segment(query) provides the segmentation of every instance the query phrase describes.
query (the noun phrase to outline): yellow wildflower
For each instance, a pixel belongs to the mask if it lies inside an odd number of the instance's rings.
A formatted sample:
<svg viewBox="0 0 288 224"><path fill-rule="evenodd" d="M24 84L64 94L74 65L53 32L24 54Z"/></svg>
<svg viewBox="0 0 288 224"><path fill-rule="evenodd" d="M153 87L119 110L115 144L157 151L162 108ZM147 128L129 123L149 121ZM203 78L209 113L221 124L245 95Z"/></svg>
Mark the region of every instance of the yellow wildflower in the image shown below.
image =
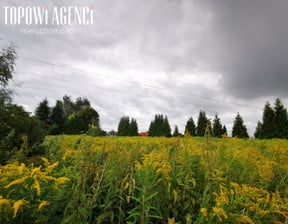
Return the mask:
<svg viewBox="0 0 288 224"><path fill-rule="evenodd" d="M21 175L26 167L24 163L20 163L22 164L18 167L18 171Z"/></svg>
<svg viewBox="0 0 288 224"><path fill-rule="evenodd" d="M35 178L34 181L34 183L32 187L36 189L38 197L39 195L40 197L41 191L41 190L39 182L37 178Z"/></svg>
<svg viewBox="0 0 288 224"><path fill-rule="evenodd" d="M222 208L217 207L213 207L213 211L215 215L216 214L219 221L221 222L223 217L225 219L226 219L228 218L226 213L224 209Z"/></svg>
<svg viewBox="0 0 288 224"><path fill-rule="evenodd" d="M174 217L172 218L168 218L168 224L174 224L175 222L175 218Z"/></svg>
<svg viewBox="0 0 288 224"><path fill-rule="evenodd" d="M38 167L37 167L33 169L32 168L31 175L32 176L37 175L41 173L41 166L40 166Z"/></svg>
<svg viewBox="0 0 288 224"><path fill-rule="evenodd" d="M223 185L221 183L220 188L220 192L219 194L215 192L213 194L215 195L216 205L217 206L228 205L229 203L229 198L228 196L229 192L227 188Z"/></svg>
<svg viewBox="0 0 288 224"><path fill-rule="evenodd" d="M4 205L8 205L9 207L10 204L9 199L7 199L3 198L0 194L0 208Z"/></svg>
<svg viewBox="0 0 288 224"><path fill-rule="evenodd" d="M55 182L57 178L50 176L44 175L42 175L40 176L41 180L45 181L50 180L54 180Z"/></svg>
<svg viewBox="0 0 288 224"><path fill-rule="evenodd" d="M242 216L238 218L237 219L239 223L251 224L255 224L254 223L251 218L250 218L247 216Z"/></svg>
<svg viewBox="0 0 288 224"><path fill-rule="evenodd" d="M143 170L143 165L138 161L136 161L135 164L135 168L138 170Z"/></svg>
<svg viewBox="0 0 288 224"><path fill-rule="evenodd" d="M47 158L43 157L41 157L42 160L47 167L49 164L50 164Z"/></svg>
<svg viewBox="0 0 288 224"><path fill-rule="evenodd" d="M273 170L273 163L269 161L266 161L262 164L258 165L258 171L259 175L263 180L267 181L271 181L274 177L275 176Z"/></svg>
<svg viewBox="0 0 288 224"><path fill-rule="evenodd" d="M239 184L232 182L231 181L231 185L234 189L236 195L238 195L242 193L242 189L240 185L239 187Z"/></svg>
<svg viewBox="0 0 288 224"><path fill-rule="evenodd" d="M46 170L48 173L52 171L54 168L58 166L59 162L58 161L48 166Z"/></svg>
<svg viewBox="0 0 288 224"><path fill-rule="evenodd" d="M62 158L62 160L66 160L67 158L72 156L73 154L73 150L67 149L64 154Z"/></svg>
<svg viewBox="0 0 288 224"><path fill-rule="evenodd" d="M201 212L203 216L207 217L208 213L207 209L205 208L201 208L200 211Z"/></svg>
<svg viewBox="0 0 288 224"><path fill-rule="evenodd" d="M63 184L67 182L68 181L70 181L70 179L66 177L60 177L56 179L56 182L59 184Z"/></svg>
<svg viewBox="0 0 288 224"><path fill-rule="evenodd" d="M11 187L11 186L23 183L28 177L29 176L24 176L26 177L23 177L19 179L17 179L13 181L4 187L5 189Z"/></svg>
<svg viewBox="0 0 288 224"><path fill-rule="evenodd" d="M13 205L13 210L14 210L13 214L13 218L15 218L17 214L18 211L21 207L22 206L25 204L25 201L21 199L21 200L16 201Z"/></svg>
<svg viewBox="0 0 288 224"><path fill-rule="evenodd" d="M38 211L41 211L44 206L48 206L49 204L49 202L47 201L43 201L39 204L38 209Z"/></svg>

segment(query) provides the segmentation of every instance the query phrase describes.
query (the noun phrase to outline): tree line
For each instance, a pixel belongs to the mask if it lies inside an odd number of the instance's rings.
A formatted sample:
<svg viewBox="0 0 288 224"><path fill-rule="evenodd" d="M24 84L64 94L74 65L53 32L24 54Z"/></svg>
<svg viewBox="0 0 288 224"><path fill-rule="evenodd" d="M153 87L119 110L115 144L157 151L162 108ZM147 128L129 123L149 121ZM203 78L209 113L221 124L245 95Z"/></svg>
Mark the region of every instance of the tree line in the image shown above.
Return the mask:
<svg viewBox="0 0 288 224"><path fill-rule="evenodd" d="M42 123L43 127L47 134L51 135L66 134L87 134L95 136L100 136L104 135L104 131L100 127L99 114L95 109L91 107L90 101L86 98L78 97L74 102L70 96L65 95L61 100L57 100L54 107L50 107L47 99L45 99L41 102L40 102L35 111L35 117L39 119Z"/></svg>
<svg viewBox="0 0 288 224"><path fill-rule="evenodd" d="M22 161L18 158L24 158L34 153L41 153L41 145L45 135L72 134L86 134L94 136L101 136L107 134L101 128L99 114L91 105L88 99L80 97L73 101L70 96L64 95L61 100L57 100L55 105L50 107L47 98L39 103L35 111L35 115L32 115L21 106L14 103L12 99L14 91L8 85L13 79L15 64L17 58L16 47L12 45L4 48L0 49L0 164L16 156L18 161ZM260 139L283 138L288 139L288 121L287 110L282 103L277 97L273 108L269 102L264 105L262 121L258 121L254 136ZM198 136L204 136L207 129L213 137L220 137L227 134L227 129L221 122L220 118L216 114L213 120L208 119L204 111L200 110L197 122L196 124L191 116L187 121L185 127L185 135ZM156 114L154 118L150 123L148 130L148 136L181 136L177 126L174 127L174 131L172 132L167 115ZM128 116L121 118L118 125L117 136L135 136L139 135L137 122L135 118L130 119ZM232 130L232 137L248 138L247 129L242 118L238 112L235 118Z"/></svg>
<svg viewBox="0 0 288 224"><path fill-rule="evenodd" d="M258 121L255 132L254 134L255 138L264 139L279 138L284 139L282 138L288 139L288 119L287 110L284 106L279 98L277 98L274 103L274 107L272 108L270 103L266 101L263 111L262 121Z"/></svg>
<svg viewBox="0 0 288 224"><path fill-rule="evenodd" d="M276 98L273 108L270 103L266 102L263 110L262 121L258 121L256 129L254 133L254 137L258 139L269 139L273 138L288 139L288 115L287 110L279 98ZM204 136L207 128L212 137L218 137L227 136L227 130L225 125L222 125L221 121L217 113L212 121L207 117L205 111L200 110L198 117L197 123L196 125L194 121L192 116L187 120L184 131L185 130L184 134L192 136ZM174 131L171 134L171 129L167 115L160 114L156 114L154 118L150 123L148 131L148 136L164 136L168 137L175 136L179 136L184 135L179 132L177 125L174 127ZM246 126L243 119L238 112L233 122L232 133L232 137L245 138L249 138ZM128 134L122 134L124 133L128 133L129 125L122 126L122 117L117 128L119 133L119 126L121 130L119 136L128 136ZM134 118L135 126L137 126L137 122ZM129 116L125 118L129 121ZM126 126L127 130L123 132Z"/></svg>
<svg viewBox="0 0 288 224"><path fill-rule="evenodd" d="M227 130L225 125L222 125L221 121L217 114L215 116L212 122L207 118L206 113L202 110L200 110L197 122L197 126L195 123L192 116L188 119L185 126L185 130L184 134L187 136L205 136L206 131L208 127L209 132L212 137L218 137L227 136ZM174 128L174 131L172 132L167 115L160 114L156 114L154 118L150 123L148 131L148 136L154 137L155 136L175 137L180 136L184 135L180 133L177 124ZM247 128L244 124L243 120L239 113L238 113L235 119L232 132L232 136L242 138L248 138ZM129 132L129 117L122 117L118 125L118 131L117 136L132 136L128 134ZM136 119L133 119L136 127L138 127ZM124 124L123 120L126 120L126 124ZM139 135L136 132L135 135Z"/></svg>

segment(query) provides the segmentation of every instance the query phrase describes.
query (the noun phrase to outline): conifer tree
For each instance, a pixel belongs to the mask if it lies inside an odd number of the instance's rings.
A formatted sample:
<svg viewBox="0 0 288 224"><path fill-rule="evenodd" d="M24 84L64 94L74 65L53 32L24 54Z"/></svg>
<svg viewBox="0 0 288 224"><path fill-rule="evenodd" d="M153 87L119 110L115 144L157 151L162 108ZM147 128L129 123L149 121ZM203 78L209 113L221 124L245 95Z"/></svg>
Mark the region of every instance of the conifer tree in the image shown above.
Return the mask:
<svg viewBox="0 0 288 224"><path fill-rule="evenodd" d="M129 128L128 133L129 136L138 136L138 127L136 119L132 118L129 124Z"/></svg>
<svg viewBox="0 0 288 224"><path fill-rule="evenodd" d="M257 132L259 132L259 138L265 139L269 139L275 137L275 123L274 119L275 115L274 111L271 107L269 103L270 102L266 102L265 106L264 107L262 120L262 124L261 129Z"/></svg>
<svg viewBox="0 0 288 224"><path fill-rule="evenodd" d="M35 111L35 116L47 126L49 122L49 118L51 109L50 108L48 104L48 100L46 99L45 99L41 102L40 102Z"/></svg>
<svg viewBox="0 0 288 224"><path fill-rule="evenodd" d="M196 127L193 119L192 117L188 119L186 123L185 129L185 133L187 132L190 134L188 135L195 136L196 134Z"/></svg>
<svg viewBox="0 0 288 224"><path fill-rule="evenodd" d="M169 124L169 122L167 116L164 117L162 114L156 114L154 118L154 120L152 120L150 124L148 134L149 132L149 136L163 136L170 137L171 135L171 128Z"/></svg>
<svg viewBox="0 0 288 224"><path fill-rule="evenodd" d="M180 135L178 128L178 127L179 126L175 125L173 133L173 137L176 137Z"/></svg>
<svg viewBox="0 0 288 224"><path fill-rule="evenodd" d="M213 121L213 126L212 131L213 129L212 133L213 131L213 136L218 137L220 138L222 135L222 125L220 119L216 113L214 120Z"/></svg>
<svg viewBox="0 0 288 224"><path fill-rule="evenodd" d="M51 119L52 125L50 130L50 134L56 135L59 134L63 133L64 129L65 117L64 113L63 104L61 101L57 100L56 103L55 107L52 108L51 115Z"/></svg>
<svg viewBox="0 0 288 224"><path fill-rule="evenodd" d="M235 118L232 130L232 137L244 138L248 138L249 136L247 132L247 129L242 118L238 112L237 115Z"/></svg>
<svg viewBox="0 0 288 224"><path fill-rule="evenodd" d="M123 116L125 117L121 117L120 122L119 120L117 135L120 136L128 136L129 132L129 130L130 120L128 116Z"/></svg>
<svg viewBox="0 0 288 224"><path fill-rule="evenodd" d="M164 119L162 129L162 135L166 137L171 137L171 129L167 116L165 116Z"/></svg>
<svg viewBox="0 0 288 224"><path fill-rule="evenodd" d="M261 134L262 128L262 124L259 120L257 123L257 125L254 133L254 137L256 138L260 138L261 139L262 138Z"/></svg>
<svg viewBox="0 0 288 224"><path fill-rule="evenodd" d="M226 126L224 125L223 124L222 132L222 136L225 135L227 136L228 135Z"/></svg>
<svg viewBox="0 0 288 224"><path fill-rule="evenodd" d="M288 119L287 110L283 105L280 99L278 97L275 101L274 110L274 115L275 133L275 137L278 138L287 138L288 132Z"/></svg>
<svg viewBox="0 0 288 224"><path fill-rule="evenodd" d="M205 135L205 131L207 124L207 119L206 115L204 111L200 110L198 118L196 132L196 136L203 136Z"/></svg>

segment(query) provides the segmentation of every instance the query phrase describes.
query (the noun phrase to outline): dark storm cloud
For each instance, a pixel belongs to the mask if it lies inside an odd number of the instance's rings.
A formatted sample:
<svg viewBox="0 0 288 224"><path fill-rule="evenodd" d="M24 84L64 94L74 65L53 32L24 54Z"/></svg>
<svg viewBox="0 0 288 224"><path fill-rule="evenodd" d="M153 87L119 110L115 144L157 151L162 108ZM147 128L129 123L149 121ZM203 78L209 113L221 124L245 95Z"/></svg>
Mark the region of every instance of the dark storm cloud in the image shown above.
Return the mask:
<svg viewBox="0 0 288 224"><path fill-rule="evenodd" d="M288 25L287 21L288 1L282 0L271 1L267 0L239 1L234 1L220 0L218 1L210 1L210 8L213 15L213 19L211 23L210 37L205 38L203 45L208 44L209 48L206 53L207 61L213 67L223 74L223 88L228 93L236 97L245 98L267 97L272 95L283 97L287 96L288 91L287 87L288 79L288 47L287 43L288 39ZM209 53L215 56L216 57L209 57Z"/></svg>

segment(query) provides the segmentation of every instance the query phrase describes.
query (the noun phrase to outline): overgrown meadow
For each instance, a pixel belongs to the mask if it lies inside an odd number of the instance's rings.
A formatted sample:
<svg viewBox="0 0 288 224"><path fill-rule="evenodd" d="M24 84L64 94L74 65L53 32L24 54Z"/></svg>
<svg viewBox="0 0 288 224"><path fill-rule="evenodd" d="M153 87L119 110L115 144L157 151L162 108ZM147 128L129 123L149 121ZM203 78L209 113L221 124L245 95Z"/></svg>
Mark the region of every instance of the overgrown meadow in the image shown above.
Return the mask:
<svg viewBox="0 0 288 224"><path fill-rule="evenodd" d="M260 140L229 138L208 138L186 137L182 138L114 137L91 137L83 135L71 136L63 135L61 136L47 136L43 144L45 154L31 157L26 163L14 162L0 167L0 223L142 223L251 223L267 224L276 223L288 223L288 140Z"/></svg>

